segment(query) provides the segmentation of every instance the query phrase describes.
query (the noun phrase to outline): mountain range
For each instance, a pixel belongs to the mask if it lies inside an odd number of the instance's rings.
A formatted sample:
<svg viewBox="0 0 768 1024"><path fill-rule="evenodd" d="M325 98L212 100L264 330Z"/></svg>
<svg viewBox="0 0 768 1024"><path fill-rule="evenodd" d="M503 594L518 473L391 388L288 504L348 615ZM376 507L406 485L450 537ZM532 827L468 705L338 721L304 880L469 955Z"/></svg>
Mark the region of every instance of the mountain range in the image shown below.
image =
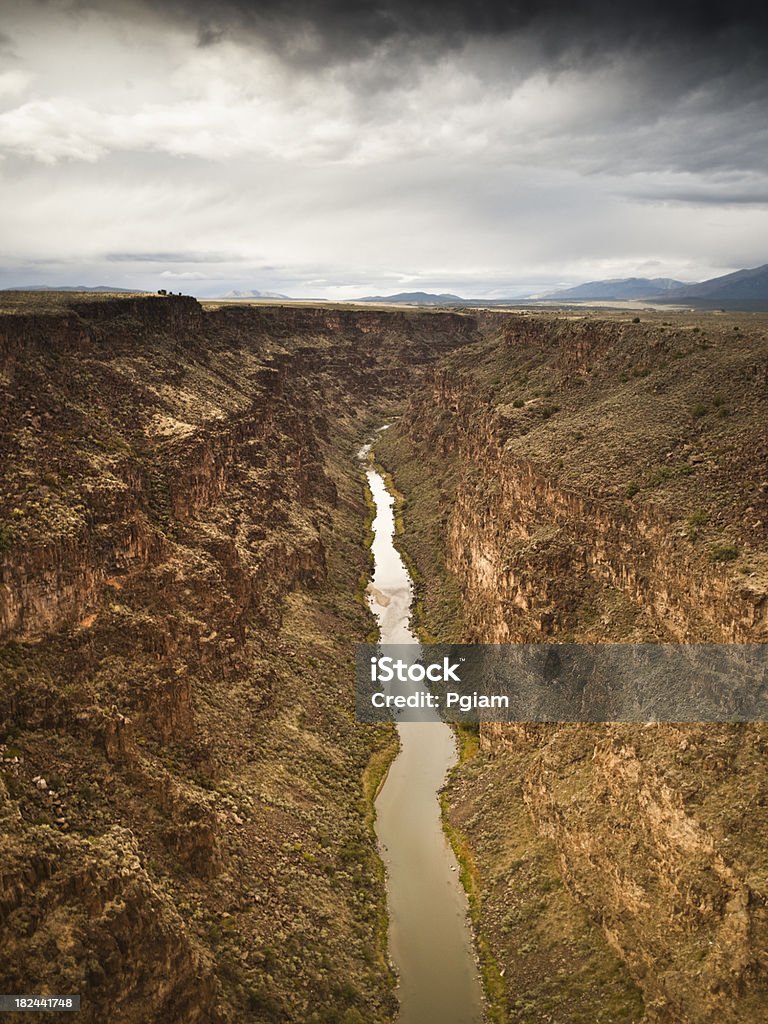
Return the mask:
<svg viewBox="0 0 768 1024"><path fill-rule="evenodd" d="M450 293L436 294L418 291L416 292L402 292L386 296L367 296L353 301L361 302L426 305L442 306L449 305L463 305L471 301Z"/></svg>
<svg viewBox="0 0 768 1024"><path fill-rule="evenodd" d="M230 299L281 299L288 300L290 297L281 293L251 289L249 290L231 290L224 294L223 298Z"/></svg>
<svg viewBox="0 0 768 1024"><path fill-rule="evenodd" d="M768 296L768 264L755 268L742 270L696 284L687 284L668 291L661 301L688 303L689 299L692 305L715 305L725 303L732 305L736 303L758 303L755 307L765 309Z"/></svg>
<svg viewBox="0 0 768 1024"><path fill-rule="evenodd" d="M624 300L641 299L653 294L667 293L685 286L684 282L667 278L656 278L650 279L633 277L625 279L613 279L589 282L566 289L545 294L541 297L548 300L590 300Z"/></svg>
<svg viewBox="0 0 768 1024"><path fill-rule="evenodd" d="M620 301L647 301L655 303L694 306L702 308L723 308L750 310L768 310L768 264L755 268L742 270L700 282L687 283L667 278L630 278L591 281L571 288L507 299L468 299L449 293L406 292L383 296L369 296L354 301L435 306L467 305L490 307L545 302L582 303Z"/></svg>
<svg viewBox="0 0 768 1024"><path fill-rule="evenodd" d="M545 303L578 303L624 301L647 301L656 304L671 304L705 308L768 311L768 264L754 268L745 269L700 282L687 283L668 278L643 278L637 277L591 281L573 287L532 295L503 299L480 299L464 298L453 293L401 292L388 295L367 296L350 301L361 303L379 303L424 306L458 306L491 307ZM1 290L85 292L116 292L129 293L137 290L105 285L95 286L64 286L32 285L19 288ZM290 301L290 297L280 293L251 289L229 291L222 297L228 299L277 299Z"/></svg>

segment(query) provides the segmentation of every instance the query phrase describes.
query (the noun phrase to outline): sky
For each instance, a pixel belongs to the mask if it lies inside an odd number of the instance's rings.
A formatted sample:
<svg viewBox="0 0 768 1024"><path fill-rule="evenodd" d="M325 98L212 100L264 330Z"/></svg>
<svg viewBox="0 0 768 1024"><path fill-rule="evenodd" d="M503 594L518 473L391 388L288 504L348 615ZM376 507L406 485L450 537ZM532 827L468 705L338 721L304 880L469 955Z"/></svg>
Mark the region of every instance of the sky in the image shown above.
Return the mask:
<svg viewBox="0 0 768 1024"><path fill-rule="evenodd" d="M421 0L361 4L343 0L117 0L90 3L77 0L0 0L0 286L101 284L208 296L251 290L336 299L421 290L489 298L515 297L594 279L636 276L699 280L768 262L768 21L762 5L742 2L563 0Z"/></svg>

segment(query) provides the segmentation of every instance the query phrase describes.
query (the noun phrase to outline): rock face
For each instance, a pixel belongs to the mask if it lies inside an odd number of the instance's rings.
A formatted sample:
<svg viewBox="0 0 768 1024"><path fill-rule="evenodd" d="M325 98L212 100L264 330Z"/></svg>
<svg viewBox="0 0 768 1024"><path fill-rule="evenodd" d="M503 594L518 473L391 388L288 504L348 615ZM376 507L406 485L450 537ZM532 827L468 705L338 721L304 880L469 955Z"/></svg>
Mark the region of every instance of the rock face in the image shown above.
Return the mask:
<svg viewBox="0 0 768 1024"><path fill-rule="evenodd" d="M446 357L394 436L383 440L379 454L405 493L405 543L420 568L425 625L436 636L493 643L542 640L767 642L768 638L768 435L768 336L764 319L660 320L525 317L488 317L480 323L486 340ZM504 828L517 827L522 804L568 890L601 929L643 995L645 1020L664 1023L763 1020L768 999L768 895L763 867L768 840L766 732L762 726L487 726L480 733L482 757L457 775L449 793L452 821L464 829L484 877L484 926L495 955L507 970L511 1020L636 1020L637 1009L625 1001L615 1009L586 1008L564 978L554 1017L531 970L531 958L550 956L545 891L539 923L527 931L532 955L523 955L514 891L533 870L524 853L517 864L504 863ZM455 594L453 609L439 606L446 582ZM476 794L484 789L495 794L487 814ZM429 497L416 481L431 478ZM603 991L619 992L615 979Z"/></svg>
<svg viewBox="0 0 768 1024"><path fill-rule="evenodd" d="M6 295L0 322L0 748L0 989L81 992L86 1022L297 1020L388 1020L393 1011L392 982L382 946L383 891L360 783L369 756L389 739L351 722L351 641L364 638L371 624L355 594L366 565L364 500L353 452L388 409L387 402L445 351L472 336L472 318L418 313L231 307L202 309L194 300L176 297L115 299Z"/></svg>
<svg viewBox="0 0 768 1024"><path fill-rule="evenodd" d="M82 992L85 1015L95 1019L90 993L96 993L113 1018L138 1023L151 1019L205 1021L221 1019L214 1009L215 979L212 960L190 941L183 922L168 895L155 885L142 867L134 835L118 827L110 828L95 841L55 834L51 828L41 826L26 833L23 840L4 844L1 901L5 925L3 982L15 993L29 989L29 955L44 958L46 965L44 983L49 991Z"/></svg>

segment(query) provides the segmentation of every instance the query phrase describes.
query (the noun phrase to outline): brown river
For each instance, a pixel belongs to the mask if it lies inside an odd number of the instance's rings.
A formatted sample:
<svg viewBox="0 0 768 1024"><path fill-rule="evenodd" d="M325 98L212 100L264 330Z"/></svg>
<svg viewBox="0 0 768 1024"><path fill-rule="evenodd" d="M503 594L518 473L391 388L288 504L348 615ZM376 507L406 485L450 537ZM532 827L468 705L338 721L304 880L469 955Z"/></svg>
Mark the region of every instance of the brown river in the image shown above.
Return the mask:
<svg viewBox="0 0 768 1024"><path fill-rule="evenodd" d="M484 1000L468 917L467 899L459 878L457 861L442 829L438 795L449 770L457 760L456 742L451 727L437 719L432 722L398 722L400 749L376 801L376 831L387 876L390 957L398 975L399 1024L480 1024L484 1018ZM419 644L411 629L412 580L394 544L394 502L381 475L369 466L365 471L377 513L372 524L374 572L368 591L370 608L378 620L381 644ZM371 446L367 446L360 453L364 459Z"/></svg>

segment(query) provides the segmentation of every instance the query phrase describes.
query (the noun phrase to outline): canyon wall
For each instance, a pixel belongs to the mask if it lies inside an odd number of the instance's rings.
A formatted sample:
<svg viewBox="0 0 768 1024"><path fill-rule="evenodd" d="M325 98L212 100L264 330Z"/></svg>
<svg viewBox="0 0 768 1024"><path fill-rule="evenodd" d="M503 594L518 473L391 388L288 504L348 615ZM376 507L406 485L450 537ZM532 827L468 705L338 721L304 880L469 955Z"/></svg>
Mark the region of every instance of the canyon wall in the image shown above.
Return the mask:
<svg viewBox="0 0 768 1024"><path fill-rule="evenodd" d="M375 1021L391 1019L395 1004L384 945L384 892L361 781L370 755L391 741L388 732L357 728L352 717L352 645L372 628L356 592L366 567L365 504L354 452L399 393L442 353L472 336L472 318L398 312L201 305L185 297L99 298L5 295L0 316L0 790L0 987L4 992L70 991L82 994L84 1022Z"/></svg>
<svg viewBox="0 0 768 1024"><path fill-rule="evenodd" d="M379 454L405 494L404 543L420 572L422 622L430 636L490 643L552 641L765 642L768 638L768 336L764 319L666 315L623 316L487 315L479 324L483 338L474 348L448 355ZM765 753L768 734L762 726L521 726L482 726L479 756L464 766L449 787L450 819L466 836L483 880L482 926L507 984L509 1017L515 1021L645 1020L663 1023L763 1020L768 999L768 897L763 866L768 835ZM566 912L561 885L577 903ZM598 951L593 926L599 926L605 948Z"/></svg>

